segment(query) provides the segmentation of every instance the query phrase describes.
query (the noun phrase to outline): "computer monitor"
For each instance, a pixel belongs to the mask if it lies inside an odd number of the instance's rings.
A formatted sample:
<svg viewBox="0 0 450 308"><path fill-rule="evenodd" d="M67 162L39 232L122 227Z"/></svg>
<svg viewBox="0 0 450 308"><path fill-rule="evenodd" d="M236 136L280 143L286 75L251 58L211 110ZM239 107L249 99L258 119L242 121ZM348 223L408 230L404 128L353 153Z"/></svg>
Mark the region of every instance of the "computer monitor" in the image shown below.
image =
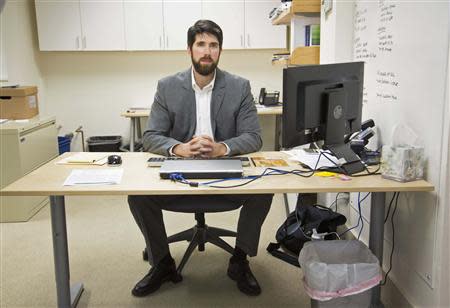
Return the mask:
<svg viewBox="0 0 450 308"><path fill-rule="evenodd" d="M346 163L340 167L349 175L365 169L358 156L351 150L349 145L345 143L345 136L349 134L360 130L361 124L364 66L363 62L345 63L321 65L302 66L285 68L283 72L283 105L282 144L283 148L289 148L317 141L324 140L324 149L329 149L336 157L345 159Z"/></svg>

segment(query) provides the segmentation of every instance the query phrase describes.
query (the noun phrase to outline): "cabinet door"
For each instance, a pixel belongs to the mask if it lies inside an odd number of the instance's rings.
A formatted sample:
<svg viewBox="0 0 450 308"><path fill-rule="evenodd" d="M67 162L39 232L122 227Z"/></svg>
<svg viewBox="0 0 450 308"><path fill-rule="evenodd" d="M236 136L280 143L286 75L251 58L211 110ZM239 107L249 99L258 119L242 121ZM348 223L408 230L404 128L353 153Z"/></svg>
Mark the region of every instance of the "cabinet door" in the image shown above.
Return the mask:
<svg viewBox="0 0 450 308"><path fill-rule="evenodd" d="M163 25L163 19L162 0L149 1L135 0L124 0L125 35L126 45L126 50L159 50L164 49L163 40L164 40Z"/></svg>
<svg viewBox="0 0 450 308"><path fill-rule="evenodd" d="M267 0L245 0L245 33L246 31L245 42L246 48L286 48L286 26L273 26L269 18L269 14L271 10L279 5L281 1Z"/></svg>
<svg viewBox="0 0 450 308"><path fill-rule="evenodd" d="M57 0L53 1L45 0L36 0L35 3L39 42L40 51L66 51L81 50L81 29L80 18L79 1L63 1Z"/></svg>
<svg viewBox="0 0 450 308"><path fill-rule="evenodd" d="M98 0L94 1L90 0L81 0L80 5L81 21L83 36L82 44L84 50L125 50L123 1Z"/></svg>
<svg viewBox="0 0 450 308"><path fill-rule="evenodd" d="M212 20L220 26L223 32L223 49L240 49L244 48L244 0L231 1L217 0L202 0L202 18Z"/></svg>
<svg viewBox="0 0 450 308"><path fill-rule="evenodd" d="M165 43L165 50L186 50L187 46L187 32L188 28L201 18L201 2L194 0L164 0L163 2Z"/></svg>

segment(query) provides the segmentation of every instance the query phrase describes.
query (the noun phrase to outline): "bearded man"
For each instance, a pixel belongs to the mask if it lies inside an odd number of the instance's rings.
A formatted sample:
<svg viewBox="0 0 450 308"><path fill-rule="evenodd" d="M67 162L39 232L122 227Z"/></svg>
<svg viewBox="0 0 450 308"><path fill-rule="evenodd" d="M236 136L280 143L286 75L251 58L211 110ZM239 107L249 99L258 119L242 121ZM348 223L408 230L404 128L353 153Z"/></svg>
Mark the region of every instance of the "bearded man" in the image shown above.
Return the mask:
<svg viewBox="0 0 450 308"><path fill-rule="evenodd" d="M187 70L162 79L158 83L157 89L146 129L143 135L143 146L145 151L167 156L192 157L203 157L208 158L244 154L258 151L262 145L261 132L251 91L249 81L221 70L217 68L222 48L223 36L221 28L214 22L207 20L198 20L187 32L188 52L192 61L192 67ZM199 204L208 204L213 208L215 204L229 204L241 207L238 224L236 242L233 255L230 259L227 273L230 278L236 282L239 290L248 295L257 295L261 293L261 289L249 266L247 256L256 256L258 248L261 227L269 211L273 194L264 195L240 195L128 196L128 202L132 213L145 239L151 267L150 271L140 280L132 290L132 294L139 297L148 295L159 289L162 283L168 281L181 282L181 275L177 273L175 263L170 253L162 214L162 210L180 210L184 207Z"/></svg>

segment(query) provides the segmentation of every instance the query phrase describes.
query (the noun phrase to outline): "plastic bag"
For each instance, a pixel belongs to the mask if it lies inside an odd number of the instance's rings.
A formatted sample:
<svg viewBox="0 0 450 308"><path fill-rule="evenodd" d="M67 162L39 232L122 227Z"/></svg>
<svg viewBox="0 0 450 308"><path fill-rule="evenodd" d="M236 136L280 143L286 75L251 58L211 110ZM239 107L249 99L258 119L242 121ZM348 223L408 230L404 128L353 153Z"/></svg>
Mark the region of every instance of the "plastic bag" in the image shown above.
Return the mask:
<svg viewBox="0 0 450 308"><path fill-rule="evenodd" d="M314 241L306 243L300 253L299 262L303 270L304 276L304 284L307 294L312 298L321 301L358 294L370 289L379 284L382 278L381 271L378 260L364 244L357 240L334 240L332 241Z"/></svg>

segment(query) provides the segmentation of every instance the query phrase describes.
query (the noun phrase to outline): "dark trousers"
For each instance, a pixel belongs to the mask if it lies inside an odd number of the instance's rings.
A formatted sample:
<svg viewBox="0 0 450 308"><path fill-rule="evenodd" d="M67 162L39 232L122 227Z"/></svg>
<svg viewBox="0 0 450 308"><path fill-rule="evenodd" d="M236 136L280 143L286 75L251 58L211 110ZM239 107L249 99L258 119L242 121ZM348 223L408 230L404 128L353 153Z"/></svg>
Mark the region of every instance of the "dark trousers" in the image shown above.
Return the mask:
<svg viewBox="0 0 450 308"><path fill-rule="evenodd" d="M149 257L149 261L152 266L158 264L169 251L166 232L162 213L162 209L181 212L194 212L203 210L206 212L220 212L238 208L242 206L240 213L237 229L236 245L250 256L256 256L259 242L261 227L269 211L272 202L273 194L264 194L262 195L193 195L171 196L148 195L142 196L129 196L128 201L130 208L136 222L144 236Z"/></svg>

